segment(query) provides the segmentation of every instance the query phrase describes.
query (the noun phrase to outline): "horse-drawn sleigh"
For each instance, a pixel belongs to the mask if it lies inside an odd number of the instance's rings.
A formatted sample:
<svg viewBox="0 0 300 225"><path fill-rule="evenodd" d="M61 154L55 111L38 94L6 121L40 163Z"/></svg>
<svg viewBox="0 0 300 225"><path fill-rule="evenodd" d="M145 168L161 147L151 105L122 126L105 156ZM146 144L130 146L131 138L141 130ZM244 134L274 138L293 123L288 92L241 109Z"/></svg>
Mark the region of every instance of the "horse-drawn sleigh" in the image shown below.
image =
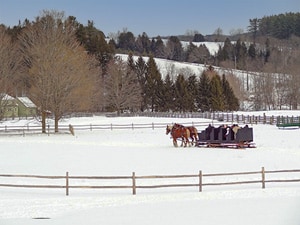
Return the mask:
<svg viewBox="0 0 300 225"><path fill-rule="evenodd" d="M244 127L240 127L236 124L230 126L224 125L216 127L210 125L204 130L199 133L195 127L191 126L186 127L180 124L175 123L174 125L168 125L166 129L166 134L170 133L173 140L173 145L178 148L177 140L182 140L181 146L192 146L192 145L200 147L215 147L238 148L250 148L255 147L253 140L253 128L251 128L246 125Z"/></svg>
<svg viewBox="0 0 300 225"><path fill-rule="evenodd" d="M173 140L173 145L176 147L178 147L177 139L182 141L181 146L187 147L187 145L189 146L196 145L197 143L198 137L198 133L197 129L193 126L184 126L180 124L176 123L173 125L167 125L166 132L167 136L170 133Z"/></svg>

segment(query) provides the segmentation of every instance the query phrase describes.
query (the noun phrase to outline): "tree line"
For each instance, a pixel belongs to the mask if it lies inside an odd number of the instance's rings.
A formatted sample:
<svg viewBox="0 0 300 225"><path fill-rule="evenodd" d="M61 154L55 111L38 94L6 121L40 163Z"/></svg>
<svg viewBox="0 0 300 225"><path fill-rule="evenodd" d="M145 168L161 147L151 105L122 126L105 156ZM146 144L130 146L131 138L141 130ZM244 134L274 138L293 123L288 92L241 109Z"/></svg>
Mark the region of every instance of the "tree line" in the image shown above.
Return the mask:
<svg viewBox="0 0 300 225"><path fill-rule="evenodd" d="M98 30L90 20L86 26L80 24L73 15L66 18L63 12L51 11L44 10L42 14L33 21L26 20L11 28L0 24L0 93L7 93L14 96L27 95L37 104L42 115L42 126L45 133L47 113L54 114L56 130L58 127L58 121L64 114L76 111L114 111L121 112L125 110L138 111L229 111L239 109L239 102L251 98L255 109L270 108L289 104L296 109L298 105L299 85L296 66L299 58L299 41L296 37L291 41L260 37L250 44L241 38L234 42L227 38L215 56L211 55L204 44L197 45L193 41L185 48L177 36L171 36L166 41L159 37L150 39L145 32L136 38L132 33L125 30L121 32L114 38L107 39L102 31ZM229 75L219 74L214 70L214 66L256 71L262 72L263 76L254 76L252 80L253 86L252 90L248 90L248 96L236 97L236 90L228 79ZM200 74L168 74L163 79L153 58L164 58L179 61L202 63L207 65L207 70ZM126 63L115 57L116 53L123 53L130 54ZM195 34L194 41L203 40L203 35ZM279 78L274 81L273 72L280 74ZM140 55L137 61L133 61L133 55ZM142 56L148 56L149 60L145 62Z"/></svg>
<svg viewBox="0 0 300 225"><path fill-rule="evenodd" d="M290 13L281 14L277 15L265 16L259 19L259 18L250 19L249 31L253 34L254 38L257 36L267 36L280 39L288 39L292 37L293 35L299 37L300 35L300 12L296 13L288 12Z"/></svg>
<svg viewBox="0 0 300 225"><path fill-rule="evenodd" d="M86 27L78 23L74 17L65 18L64 12L45 11L32 22L25 20L23 24L11 29L0 25L0 49L1 65L0 70L1 88L0 93L5 93L13 95L26 95L32 99L39 108L41 114L42 130L46 133L46 119L49 112L54 116L55 124L55 131L58 132L58 122L64 114L79 111L115 111L119 113L125 110L138 111L209 111L233 110L238 108L238 100L233 104L227 100L229 94L235 97L224 75L223 80L211 69L201 75L208 78L198 81L195 75L188 77L179 74L175 82L168 76L163 80L151 53L146 63L141 56L135 63L131 53L126 63L115 57L115 46L111 41L107 42L103 33L95 28L91 21ZM199 89L202 84L208 92Z"/></svg>
<svg viewBox="0 0 300 225"><path fill-rule="evenodd" d="M165 112L174 111L178 112L217 111L234 111L239 109L239 100L235 95L233 90L224 74L220 76L211 65L199 75L195 74L187 75L179 73L173 81L169 73L163 79L152 55L146 62L141 55L134 62L132 52L128 57L127 63L118 60L118 65L122 64L127 72L119 73L109 73L111 77L119 76L120 85L116 85L116 81L107 83L111 87L114 83L114 93L118 93L123 100L118 102L125 103L132 94L132 97L141 96L138 100L137 98L130 102L138 103L139 100L140 104L135 104L135 109L132 105L122 108L115 104L115 108L120 109L128 109L132 111L140 111ZM126 77L132 77L131 83L127 80L120 77L126 73ZM123 95L122 89L126 93L129 89L130 94ZM133 94L140 92L141 95ZM135 75L127 75L131 73ZM120 82L124 80L124 84ZM113 101L114 98L109 98ZM134 82L135 78L137 82Z"/></svg>

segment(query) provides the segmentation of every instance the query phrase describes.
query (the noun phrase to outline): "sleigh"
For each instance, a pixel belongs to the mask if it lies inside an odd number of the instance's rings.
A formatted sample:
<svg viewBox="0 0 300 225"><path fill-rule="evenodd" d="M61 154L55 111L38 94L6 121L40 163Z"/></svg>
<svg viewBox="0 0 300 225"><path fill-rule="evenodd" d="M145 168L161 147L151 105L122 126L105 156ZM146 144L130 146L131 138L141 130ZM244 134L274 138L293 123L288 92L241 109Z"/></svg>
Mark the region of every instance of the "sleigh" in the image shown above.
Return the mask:
<svg viewBox="0 0 300 225"><path fill-rule="evenodd" d="M248 127L248 125L241 127L235 124L235 125L228 127L230 126L221 126L217 127L217 128L210 125L204 130L199 133L198 134L198 139L197 146L200 147L210 147L221 148L219 147L228 148L252 148L256 146L253 142L253 128Z"/></svg>

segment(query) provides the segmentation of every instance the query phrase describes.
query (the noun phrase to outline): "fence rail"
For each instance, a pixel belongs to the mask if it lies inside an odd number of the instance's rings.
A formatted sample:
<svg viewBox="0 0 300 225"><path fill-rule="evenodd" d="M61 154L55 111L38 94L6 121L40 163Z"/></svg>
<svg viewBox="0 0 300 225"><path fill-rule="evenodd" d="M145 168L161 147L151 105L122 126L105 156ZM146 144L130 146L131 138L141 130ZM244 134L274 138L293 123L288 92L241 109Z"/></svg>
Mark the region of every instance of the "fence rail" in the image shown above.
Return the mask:
<svg viewBox="0 0 300 225"><path fill-rule="evenodd" d="M183 123L183 125L206 126L210 123L217 124L229 123L246 124L267 124L274 125L278 123L283 117L269 116L264 115L260 116L240 115L236 114L224 113L187 113L183 114L169 113L143 113L139 114L128 114L126 115L135 116L160 117L179 118L189 118L193 119L202 118L211 120L211 122L197 122ZM167 123L141 123L119 124L115 124L111 123L109 124L92 124L76 125L72 125L75 131L80 131L87 130L91 131L96 130L105 130L128 129L160 129L166 127ZM25 136L27 134L43 133L40 125L35 125L29 124L22 126L15 126L1 125L0 123L0 135L8 134L16 134ZM59 125L59 131L63 133L65 132L69 132L69 125ZM54 125L47 124L46 133L49 135L54 132ZM293 121L300 118L296 117L284 117L287 120Z"/></svg>
<svg viewBox="0 0 300 225"><path fill-rule="evenodd" d="M70 189L131 189L133 195L136 195L137 189L152 189L178 187L198 187L198 191L202 192L204 186L240 185L245 184L261 184L262 189L266 187L266 183L283 183L300 182L300 174L298 174L296 178L286 177L266 179L266 174L272 174L287 173L290 175L296 173L300 173L300 169L290 170L278 170L266 171L263 166L260 171L241 172L229 173L219 173L203 174L201 169L198 174L180 175L158 175L136 176L134 171L131 176L70 176L68 171L65 176L52 176L30 175L22 175L0 174L0 182L3 182L3 179L7 178L11 178L15 179L19 178L50 179L57 179L64 180L64 184L56 185L58 184L26 184L0 183L0 187L15 188L42 188L49 189L54 188L61 189L65 189L66 194L68 197ZM70 181L75 179L88 180L130 180L130 184L98 185L71 185ZM204 181L204 179L211 177L230 177L233 176L242 176L243 180L235 181L234 180L220 181L212 180ZM150 180L148 179L155 180L159 179L162 180L176 179L177 182L163 183L158 182L156 183L136 184L144 180ZM181 181L186 178L193 178L193 181L189 180ZM249 179L248 175L258 175ZM197 179L197 182L194 180Z"/></svg>

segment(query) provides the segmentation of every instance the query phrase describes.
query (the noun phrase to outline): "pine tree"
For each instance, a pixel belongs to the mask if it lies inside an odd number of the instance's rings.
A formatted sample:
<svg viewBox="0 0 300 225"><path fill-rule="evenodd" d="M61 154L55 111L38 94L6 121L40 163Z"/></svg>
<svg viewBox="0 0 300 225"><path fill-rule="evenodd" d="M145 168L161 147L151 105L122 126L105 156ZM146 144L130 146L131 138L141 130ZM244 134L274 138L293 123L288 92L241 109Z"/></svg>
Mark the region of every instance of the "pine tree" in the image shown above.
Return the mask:
<svg viewBox="0 0 300 225"><path fill-rule="evenodd" d="M216 75L213 76L210 83L211 83L211 95L212 93L210 100L211 106L211 110L214 111L222 111L224 110L223 93L221 81L220 76L216 74Z"/></svg>
<svg viewBox="0 0 300 225"><path fill-rule="evenodd" d="M211 93L211 89L210 84L211 86L210 80L205 70L201 75L200 78L200 80L198 84L198 92L196 100L197 106L197 108L203 112L208 111L210 111L211 107L210 103Z"/></svg>
<svg viewBox="0 0 300 225"><path fill-rule="evenodd" d="M85 48L88 53L94 55L97 59L98 60L102 70L102 74L105 75L107 74L107 66L109 62L113 57L113 55L115 51L114 47L106 42L104 33L96 28L95 27L93 21L88 21L88 25L86 26L82 26L84 25L78 23L74 18L70 17L69 19L69 23L74 24L76 24L72 26L76 26L76 36L78 40Z"/></svg>
<svg viewBox="0 0 300 225"><path fill-rule="evenodd" d="M182 45L179 39L175 36L171 36L168 40L166 46L167 58L173 60L178 61L182 61L180 60L184 59L183 57L183 50Z"/></svg>
<svg viewBox="0 0 300 225"><path fill-rule="evenodd" d="M175 95L174 89L174 85L169 74L167 74L164 81L164 104L163 111L171 111L175 110L174 105L174 93Z"/></svg>
<svg viewBox="0 0 300 225"><path fill-rule="evenodd" d="M188 108L189 95L187 85L188 85L187 82L182 74L179 74L176 79L174 87L175 87L175 107L176 111L183 112L185 112Z"/></svg>
<svg viewBox="0 0 300 225"><path fill-rule="evenodd" d="M260 21L262 20L255 18L253 19L251 19L249 20L250 24L248 27L248 30L251 34L252 32L253 38L253 43L257 42L256 41L257 36L258 34Z"/></svg>
<svg viewBox="0 0 300 225"><path fill-rule="evenodd" d="M158 36L155 42L155 39L152 39L151 50L154 54L155 57L158 58L164 58L166 57L166 53L165 46L160 36Z"/></svg>
<svg viewBox="0 0 300 225"><path fill-rule="evenodd" d="M118 47L125 50L131 51L135 51L136 48L135 43L135 38L133 33L132 32L128 32L124 31L125 32L120 33L119 38Z"/></svg>
<svg viewBox="0 0 300 225"><path fill-rule="evenodd" d="M246 62L247 48L244 42L240 42L242 41L239 39L238 39L235 45L235 64L236 64L235 68L238 69L243 70L245 67Z"/></svg>
<svg viewBox="0 0 300 225"><path fill-rule="evenodd" d="M266 64L269 60L269 58L271 54L270 41L270 40L268 37L265 43L265 48L264 61Z"/></svg>
<svg viewBox="0 0 300 225"><path fill-rule="evenodd" d="M131 52L129 52L127 59L127 64L129 68L133 71L135 71L135 63L133 57L133 53Z"/></svg>
<svg viewBox="0 0 300 225"><path fill-rule="evenodd" d="M191 75L193 76L189 76L187 83L187 89L188 93L187 99L188 97L187 108L188 106L187 110L191 112L196 111L196 99L198 92L197 88L198 84L197 80L195 75Z"/></svg>
<svg viewBox="0 0 300 225"><path fill-rule="evenodd" d="M146 79L147 65L146 63L140 55L135 63L135 73L137 77L139 83L141 87L141 95L142 97L141 106L140 108L143 112L146 107L146 86L145 88Z"/></svg>
<svg viewBox="0 0 300 225"><path fill-rule="evenodd" d="M140 53L141 54L148 54L150 52L151 48L151 42L148 37L146 33L144 31L142 35L138 35L137 39L136 40L136 51Z"/></svg>
<svg viewBox="0 0 300 225"><path fill-rule="evenodd" d="M255 44L250 44L248 51L248 55L252 58L250 59L255 59L256 57L256 53Z"/></svg>
<svg viewBox="0 0 300 225"><path fill-rule="evenodd" d="M217 54L218 60L221 61L231 60L233 57L232 58L233 52L233 47L229 38L225 38L227 39L225 40L223 48L220 48Z"/></svg>
<svg viewBox="0 0 300 225"><path fill-rule="evenodd" d="M234 94L233 89L231 88L229 83L226 78L224 74L222 76L222 90L223 94L224 108L225 111L235 111L239 109L239 102L235 95Z"/></svg>
<svg viewBox="0 0 300 225"><path fill-rule="evenodd" d="M151 55L148 60L147 65L145 88L145 102L147 106L152 112L157 111L160 107L161 103L161 99L163 99L161 91L163 84L161 76L154 59L152 55Z"/></svg>

